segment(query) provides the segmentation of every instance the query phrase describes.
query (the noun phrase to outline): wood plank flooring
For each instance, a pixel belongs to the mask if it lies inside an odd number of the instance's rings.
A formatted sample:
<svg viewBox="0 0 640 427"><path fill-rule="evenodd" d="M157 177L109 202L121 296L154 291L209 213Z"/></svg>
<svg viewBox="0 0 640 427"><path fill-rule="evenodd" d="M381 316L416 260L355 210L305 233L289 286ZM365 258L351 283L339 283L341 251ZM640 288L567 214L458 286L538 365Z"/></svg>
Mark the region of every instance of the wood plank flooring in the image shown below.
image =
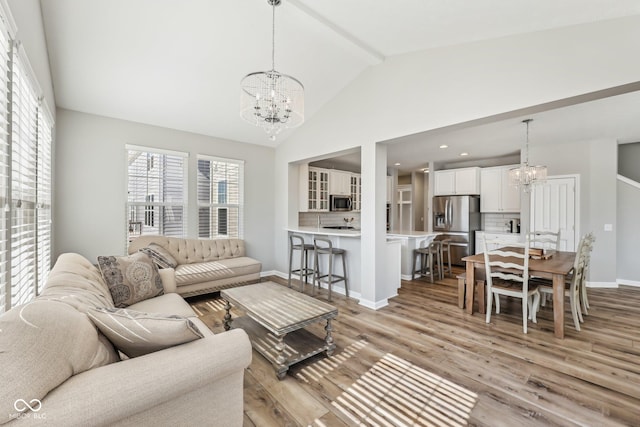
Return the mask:
<svg viewBox="0 0 640 427"><path fill-rule="evenodd" d="M425 280L403 281L397 297L391 299L388 306L376 311L359 306L356 301L334 293L334 304L340 311L333 324L337 348L331 359L319 355L292 367L284 381L278 381L270 364L254 351L252 363L245 373L245 426L352 426L356 425L485 426L640 426L640 289L628 287L616 289L589 289L590 311L580 332L575 331L569 310L565 315L565 340L553 337L553 315L550 303L538 313L538 324L529 323L529 334L523 334L519 301L501 300L501 314L492 314L490 325L480 314L469 315L457 307L457 282L453 277L434 284ZM223 332L223 305L216 295L188 300L213 332ZM320 337L324 336L323 325L317 324L307 328ZM320 291L317 297L326 302L326 291ZM265 278L285 285L285 281L276 277Z"/></svg>

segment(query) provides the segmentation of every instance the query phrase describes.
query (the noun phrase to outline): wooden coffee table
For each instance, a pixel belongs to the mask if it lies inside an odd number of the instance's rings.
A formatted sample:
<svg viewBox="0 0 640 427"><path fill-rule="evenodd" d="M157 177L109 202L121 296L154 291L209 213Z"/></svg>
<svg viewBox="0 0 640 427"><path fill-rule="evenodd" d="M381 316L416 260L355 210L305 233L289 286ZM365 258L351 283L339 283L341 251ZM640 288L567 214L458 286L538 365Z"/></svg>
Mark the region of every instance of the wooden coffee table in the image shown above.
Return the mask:
<svg viewBox="0 0 640 427"><path fill-rule="evenodd" d="M253 348L273 364L277 377L283 380L290 366L324 351L327 356L331 356L336 346L333 342L331 320L337 316L338 312L337 308L311 297L272 282L264 282L256 284L222 290L220 294L225 301L224 329L229 331L232 321L230 310L232 306L246 313L246 316L233 319L233 327L245 330L250 337ZM323 340L303 328L309 325L326 320L326 335Z"/></svg>

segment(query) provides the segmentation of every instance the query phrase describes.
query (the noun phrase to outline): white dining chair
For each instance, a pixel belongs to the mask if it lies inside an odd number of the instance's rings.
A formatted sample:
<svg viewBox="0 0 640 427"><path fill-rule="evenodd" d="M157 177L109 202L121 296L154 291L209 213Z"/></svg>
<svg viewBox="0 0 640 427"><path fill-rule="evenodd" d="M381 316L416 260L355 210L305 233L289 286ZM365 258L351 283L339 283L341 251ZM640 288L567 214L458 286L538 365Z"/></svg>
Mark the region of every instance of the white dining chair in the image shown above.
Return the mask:
<svg viewBox="0 0 640 427"><path fill-rule="evenodd" d="M485 260L487 297L486 324L491 322L492 303L495 299L496 314L500 314L500 296L503 295L515 298L520 298L522 303L523 333L527 334L527 325L529 318L537 324L536 314L540 300L540 295L536 285L529 283L529 242L527 237L524 244L510 242L499 239L488 240L483 238L484 256ZM489 251L488 247L498 247ZM515 248L514 250L506 247Z"/></svg>
<svg viewBox="0 0 640 427"><path fill-rule="evenodd" d="M546 231L541 230L535 231L529 233L530 246L534 248L538 248L557 251L560 250L560 232Z"/></svg>
<svg viewBox="0 0 640 427"><path fill-rule="evenodd" d="M585 321L582 316L581 303L581 297L586 261L590 250L588 244L587 238L583 237L579 243L572 274L565 284L564 296L569 297L570 307L575 328L577 331L581 331L580 324ZM553 286L551 280L539 279L533 279L531 282L537 284L543 302L546 295L552 298L553 292Z"/></svg>
<svg viewBox="0 0 640 427"><path fill-rule="evenodd" d="M584 270L580 287L580 301L582 309L582 313L585 315L588 315L588 309L590 308L587 294L586 279L590 264L591 254L594 246L595 240L595 236L592 231L585 236L586 238L585 243L587 251L586 254Z"/></svg>

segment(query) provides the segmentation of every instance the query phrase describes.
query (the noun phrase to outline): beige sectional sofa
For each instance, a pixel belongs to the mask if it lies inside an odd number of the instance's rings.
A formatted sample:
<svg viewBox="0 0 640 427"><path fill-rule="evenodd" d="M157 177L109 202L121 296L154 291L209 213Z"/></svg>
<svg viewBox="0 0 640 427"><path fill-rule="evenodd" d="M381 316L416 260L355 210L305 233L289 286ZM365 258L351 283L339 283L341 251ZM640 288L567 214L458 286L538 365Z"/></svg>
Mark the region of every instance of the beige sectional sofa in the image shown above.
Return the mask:
<svg viewBox="0 0 640 427"><path fill-rule="evenodd" d="M209 293L227 288L259 281L262 266L260 262L245 255L245 242L241 239L191 239L160 236L151 236L145 235L137 238L129 245L128 252L132 254L152 244L159 245L169 253L178 264L174 267L177 293L185 297Z"/></svg>
<svg viewBox="0 0 640 427"><path fill-rule="evenodd" d="M243 375L252 358L251 345L245 332L239 329L214 335L197 317L193 310L175 291L174 275L171 269L160 270L164 294L130 305L126 309L149 313L160 313L183 316L187 318L169 319L198 329L200 336L188 342L132 358L123 357L97 328L91 316L97 306L107 310L115 310L112 296L99 270L81 255L68 253L59 257L40 296L28 304L13 308L0 317L0 423L15 426L29 425L82 426L202 425L213 426L241 426L243 421ZM165 328L159 328L161 336Z"/></svg>

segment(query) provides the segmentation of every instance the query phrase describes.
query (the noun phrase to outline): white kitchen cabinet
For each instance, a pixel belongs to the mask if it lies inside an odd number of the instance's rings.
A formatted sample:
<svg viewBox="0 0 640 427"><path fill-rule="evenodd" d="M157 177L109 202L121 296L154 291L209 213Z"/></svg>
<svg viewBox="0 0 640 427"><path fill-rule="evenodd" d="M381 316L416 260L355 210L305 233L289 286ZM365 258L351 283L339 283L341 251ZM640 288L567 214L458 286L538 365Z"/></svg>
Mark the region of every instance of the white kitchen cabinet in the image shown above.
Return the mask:
<svg viewBox="0 0 640 427"><path fill-rule="evenodd" d="M465 168L437 171L434 174L434 195L475 195L480 194L480 167Z"/></svg>
<svg viewBox="0 0 640 427"><path fill-rule="evenodd" d="M518 188L509 184L509 169L517 166L499 166L501 167L483 168L481 171L480 185L481 189L480 194L481 212L495 212L516 213L520 212L520 193Z"/></svg>
<svg viewBox="0 0 640 427"><path fill-rule="evenodd" d="M329 211L329 171L325 169L310 167L306 164L299 166L299 208L301 212L324 212Z"/></svg>
<svg viewBox="0 0 640 427"><path fill-rule="evenodd" d="M517 243L522 241L521 235L517 233L500 233L484 232L485 238L489 241L496 239L499 239L505 242L510 243ZM483 238L483 232L479 231L475 233L475 254L484 253ZM492 250L496 249L500 246L497 244L493 244L489 243L487 249Z"/></svg>
<svg viewBox="0 0 640 427"><path fill-rule="evenodd" d="M359 212L361 209L361 193L362 195L361 186L361 174L352 173L350 177L350 192L352 199L352 207L353 211Z"/></svg>
<svg viewBox="0 0 640 427"><path fill-rule="evenodd" d="M437 197L437 195L449 195L456 194L455 181L455 170L448 170L446 171L436 171L434 174L434 193Z"/></svg>
<svg viewBox="0 0 640 427"><path fill-rule="evenodd" d="M331 170L329 177L329 195L343 195L347 196L351 195L351 173L345 171Z"/></svg>

